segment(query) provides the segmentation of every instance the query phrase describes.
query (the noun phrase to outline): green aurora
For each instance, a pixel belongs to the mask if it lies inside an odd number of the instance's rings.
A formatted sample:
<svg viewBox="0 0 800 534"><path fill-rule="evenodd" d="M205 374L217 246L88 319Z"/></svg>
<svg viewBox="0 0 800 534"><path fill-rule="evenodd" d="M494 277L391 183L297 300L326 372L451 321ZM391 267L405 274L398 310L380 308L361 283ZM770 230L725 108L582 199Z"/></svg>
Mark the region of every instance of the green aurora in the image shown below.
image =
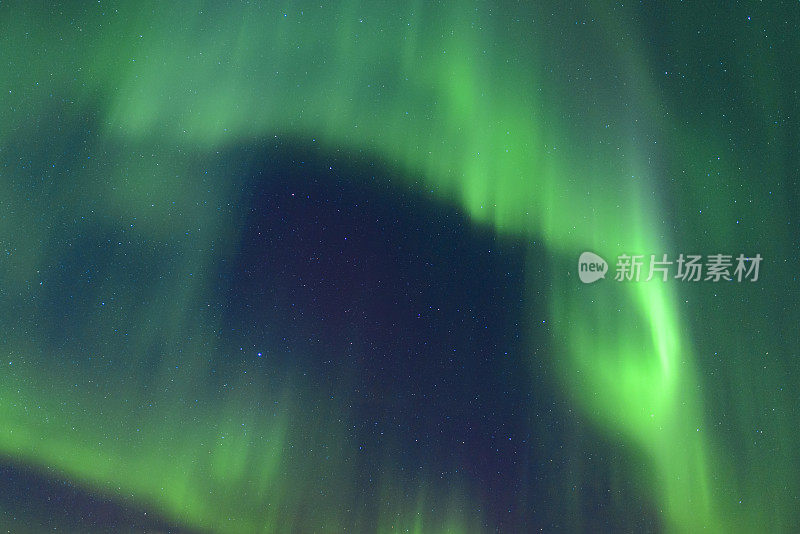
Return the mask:
<svg viewBox="0 0 800 534"><path fill-rule="evenodd" d="M547 272L546 318L554 350L530 356L527 373L536 374L538 358L547 358L558 373L548 378L586 424L626 453L606 458L625 485L637 487L667 532L789 532L800 520L798 313L798 226L800 9L796 6L676 4L652 8L614 4L361 3L346 1L325 5L200 2L1 3L0 8L0 78L3 97L0 125L0 246L0 345L6 360L0 379L0 453L10 461L71 480L81 488L156 511L175 524L211 532L363 531L482 532L489 528L470 477L443 485L434 472L401 473L388 457L382 460L378 518L352 508L359 483L345 452L351 415L345 402L317 403L315 387L297 369L277 369L255 382L245 373L229 376L224 390L205 388L211 355L220 354L219 316L204 307L215 266L234 255L242 221L234 213L241 194L230 176L241 171L219 155L235 148L290 137L321 149L378 158L408 180L397 186L458 210L502 240L542 244L548 260L529 254L530 285ZM610 259L622 254L759 253L765 258L758 283L602 282L586 287L577 282L574 260L586 249ZM56 242L76 249L100 242L111 266L85 288L100 305L55 309L48 299ZM550 506L566 509L568 531L586 530L574 489L593 474L572 472ZM62 340L44 333L60 322L73 330ZM613 501L611 514L635 514L625 501ZM133 243L145 254L123 259L125 245ZM322 496L311 500L322 476L328 482ZM530 287L524 302L532 311L538 302ZM315 444L300 454L298 443Z"/></svg>

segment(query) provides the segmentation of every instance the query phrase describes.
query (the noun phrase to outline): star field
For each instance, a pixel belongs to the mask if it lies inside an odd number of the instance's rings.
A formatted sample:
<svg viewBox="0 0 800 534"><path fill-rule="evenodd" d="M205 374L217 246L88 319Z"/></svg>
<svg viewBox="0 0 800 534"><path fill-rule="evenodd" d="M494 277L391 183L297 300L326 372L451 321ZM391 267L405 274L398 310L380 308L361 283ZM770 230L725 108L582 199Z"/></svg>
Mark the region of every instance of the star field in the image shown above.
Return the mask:
<svg viewBox="0 0 800 534"><path fill-rule="evenodd" d="M666 532L792 532L798 521L798 316L800 80L797 4L591 3L396 3L149 2L0 3L0 464L0 526L10 532ZM758 281L614 278L616 257L676 257L761 255ZM590 284L580 282L576 262L585 250L609 261L609 276Z"/></svg>

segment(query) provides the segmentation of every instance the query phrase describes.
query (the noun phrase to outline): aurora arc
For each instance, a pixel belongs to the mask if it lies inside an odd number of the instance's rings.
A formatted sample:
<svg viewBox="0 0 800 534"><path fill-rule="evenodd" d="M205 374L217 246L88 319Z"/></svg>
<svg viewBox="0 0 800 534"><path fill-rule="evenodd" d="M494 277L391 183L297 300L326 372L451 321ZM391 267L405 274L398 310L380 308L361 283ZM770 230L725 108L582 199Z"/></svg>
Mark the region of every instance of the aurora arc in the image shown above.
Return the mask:
<svg viewBox="0 0 800 534"><path fill-rule="evenodd" d="M645 458L632 471L643 480L668 532L784 530L798 519L791 495L798 494L796 439L789 423L772 427L777 446L766 452L740 444L752 419L721 430L713 425L723 408L709 402L708 376L699 369L694 329L681 303L687 290L672 283L599 284L588 290L566 275L580 252L589 249L608 259L623 253L661 253L688 246L708 250L731 244L776 259L792 248L792 236L764 237L794 215L784 203L731 206L747 191L793 189L780 181L797 161L780 151L790 143L771 127L771 110L795 106L798 98L756 83L738 87L755 103L741 119L762 134L757 140L733 121L724 136L710 115L694 115L679 105L678 90L647 53L648 18L631 8L595 3L581 8L545 5L492 8L484 4L385 6L343 2L334 6L195 3L180 5L113 2L105 6L57 5L41 13L25 3L0 6L4 93L8 91L1 128L4 190L1 239L10 254L3 263L4 307L2 347L12 364L0 381L0 451L31 466L51 466L88 488L152 506L183 525L223 532L279 532L283 527L345 529L335 496L296 524L291 512L309 491L300 481L277 488L268 482L288 467L309 477L316 464L299 459L285 447L293 419L308 416L297 392L307 389L299 376L276 392L266 380L261 393L279 406L265 420L249 398L234 392L200 409L183 402L204 372L205 352L217 350L193 314L213 264L230 254L239 229L208 198L236 199L225 180L230 169L216 168L197 182L201 155L284 134L312 140L327 149L373 153L422 181L404 185L460 210L502 237L543 242L551 259L552 287L547 315L557 343L560 388L591 424ZM149 308L133 305L132 289L119 290L118 304L132 316L93 316L95 327L113 330L129 319L134 325L125 344L97 342L96 351L118 351L130 371L91 389L71 387L79 371L46 365L48 345L24 336L41 314L23 295L46 260L47 244L63 222L77 219L88 205L104 223L177 258L174 278L160 283ZM439 518L425 518L425 491L409 496L395 486L388 467L383 487L399 509L385 509L377 526L355 521L360 528L479 531L482 517L461 514L471 497L468 480L447 489ZM742 45L725 54L732 72L781 72L779 51L764 49L753 59L746 50L760 39L744 26L737 34ZM708 62L714 54L689 30L704 8L676 7L669 42L685 40L676 63L691 60L692 49ZM757 343L773 345L767 338L747 338L733 331L727 354L743 368L730 376L733 385L759 364L750 353ZM80 123L88 102L97 109L99 131L89 132L82 147L41 121ZM329 425L346 406L313 415L328 430L309 430L304 437L312 443L346 442L344 426ZM157 373L148 379L136 365L159 334L171 339ZM694 214L708 206L707 217L676 220L662 208L676 196ZM719 189L714 182L743 169L764 178ZM344 459L331 452L330 476L351 485ZM783 326L789 341L770 350L788 359L798 345L790 326ZM755 310L786 298L768 290L750 298ZM25 182L47 171L53 184L32 195ZM736 401L766 408L767 398L755 387ZM55 171L17 157L43 141L37 155ZM740 234L733 220L759 218L759 228ZM755 143L747 155L730 150L731 138ZM760 25L778 33L779 14L763 14ZM773 391L782 383L781 370L760 377ZM243 417L259 438L255 446L239 429ZM121 286L129 273L107 273L107 286ZM150 380L155 401L146 402L139 383ZM716 112L730 104L722 97L702 104ZM798 53L798 37L786 37L782 46ZM774 402L786 413L793 405L789 395ZM742 296L729 287L720 298L735 302ZM166 427L178 428L181 441L162 435ZM778 323L791 326L798 312L791 310ZM192 272L192 281L176 283L178 271ZM788 266L772 265L774 276L789 275ZM789 376L797 377L797 364L787 362ZM79 169L69 157L86 154ZM95 333L77 333L92 342ZM51 174L68 165L67 175ZM138 274L145 280L158 269Z"/></svg>

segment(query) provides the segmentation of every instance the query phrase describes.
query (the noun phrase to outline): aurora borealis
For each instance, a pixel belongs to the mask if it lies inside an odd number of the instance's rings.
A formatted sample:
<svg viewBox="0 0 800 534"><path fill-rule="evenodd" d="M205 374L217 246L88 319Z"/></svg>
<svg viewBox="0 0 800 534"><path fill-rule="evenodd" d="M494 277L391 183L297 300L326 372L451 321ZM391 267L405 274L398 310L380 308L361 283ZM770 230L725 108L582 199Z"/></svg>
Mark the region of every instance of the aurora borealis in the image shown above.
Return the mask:
<svg viewBox="0 0 800 534"><path fill-rule="evenodd" d="M662 4L528 2L362 3L347 0L330 4L251 2L0 2L0 349L0 526L10 532L166 532L793 532L800 519L800 391L798 287L800 163L800 6L796 3ZM576 261L585 250L611 260L622 254L760 254L763 258L758 282L578 282Z"/></svg>

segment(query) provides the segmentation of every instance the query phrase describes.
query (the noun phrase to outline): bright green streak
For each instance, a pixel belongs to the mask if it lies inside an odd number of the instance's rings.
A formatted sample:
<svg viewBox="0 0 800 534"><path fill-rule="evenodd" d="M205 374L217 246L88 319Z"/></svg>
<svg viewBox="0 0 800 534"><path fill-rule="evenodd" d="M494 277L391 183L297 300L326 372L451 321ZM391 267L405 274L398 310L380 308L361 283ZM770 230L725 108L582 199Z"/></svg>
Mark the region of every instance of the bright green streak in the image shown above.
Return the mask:
<svg viewBox="0 0 800 534"><path fill-rule="evenodd" d="M193 316L205 288L207 267L230 251L210 245L234 241L237 231L204 200L227 197L225 169L217 169L198 187L203 154L239 143L291 134L334 148L369 151L424 181L410 185L465 210L476 223L491 225L501 234L544 242L552 255L553 285L549 321L562 348L562 389L593 423L644 456L648 464L632 468L648 481L652 503L675 532L748 530L759 524L781 529L797 520L789 495L798 489L785 475L798 465L790 453L739 448L735 459L720 448L731 438L715 432L716 409L703 398L704 386L676 283L600 284L579 288L573 267L579 253L590 249L609 259L621 253L703 252L754 253L760 239L737 234L731 220L758 213L765 207L731 206L739 191L703 192L696 182L712 187L739 166L712 124L679 122L663 112L662 92L645 55L636 56L636 44L614 45L619 36L637 39L602 6L579 13L552 14L550 7L517 13L466 4L451 8L362 6L349 1L334 6L216 7L216 3L141 6L140 2L41 17L22 5L0 7L2 80L12 103L0 125L0 138L9 143L39 142L19 137L33 117L72 112L70 103L96 99L102 128L93 159L71 177L102 185L92 206L108 225L137 221L129 236L159 243L179 260L151 309L136 309L134 290L120 289L124 276L106 282L130 317L96 315L104 331L152 318L126 342L112 340L106 349L134 363L159 334L176 340L150 394L124 378L88 392L71 387L71 377L38 372L48 355L18 330L3 337L3 351L16 362L0 384L0 450L34 465L53 465L91 487L151 504L184 522L225 531L283 531L294 519L288 510L316 487L318 460L291 452L296 439L342 446L348 424L329 425L348 409L334 405L294 436L291 422L308 417L292 392L305 388L300 377L289 377L296 387L279 392L262 385L260 407L252 407L252 393L233 393L222 403L203 398L193 387L207 369L172 369L217 350L200 325L214 325L214 318ZM64 204L67 220L82 214L89 201L67 187L50 199L26 201L15 161L6 161L1 180L10 193L3 205L0 239L12 254L1 273L6 288L27 287L46 260L51 206ZM480 515L465 517L470 497L466 488L447 488L441 506L432 513L424 495L406 495L393 480L385 480L387 508L378 528L463 531L478 529ZM710 204L709 238L679 234L662 205L671 178L699 188L697 205ZM346 482L305 524L336 529L337 511L358 488L347 487L347 463L340 453L329 452L330 478ZM690 175L662 166L663 129ZM746 338L728 356L746 366L752 365ZM172 399L198 396L196 412L169 408ZM764 227L776 229L786 208L772 208ZM269 480L297 470L296 482L276 488ZM797 444L785 425L774 428L786 447ZM62 139L46 153L55 155L75 149ZM174 228L202 228L176 241ZM428 474L419 484L440 497ZM731 433L745 441L748 422ZM759 62L766 70L776 59L766 53ZM741 403L764 401L757 390ZM173 429L174 442L163 440L163 429ZM780 97L757 94L769 104ZM179 278L192 271L193 284ZM725 320L708 319L722 329Z"/></svg>

